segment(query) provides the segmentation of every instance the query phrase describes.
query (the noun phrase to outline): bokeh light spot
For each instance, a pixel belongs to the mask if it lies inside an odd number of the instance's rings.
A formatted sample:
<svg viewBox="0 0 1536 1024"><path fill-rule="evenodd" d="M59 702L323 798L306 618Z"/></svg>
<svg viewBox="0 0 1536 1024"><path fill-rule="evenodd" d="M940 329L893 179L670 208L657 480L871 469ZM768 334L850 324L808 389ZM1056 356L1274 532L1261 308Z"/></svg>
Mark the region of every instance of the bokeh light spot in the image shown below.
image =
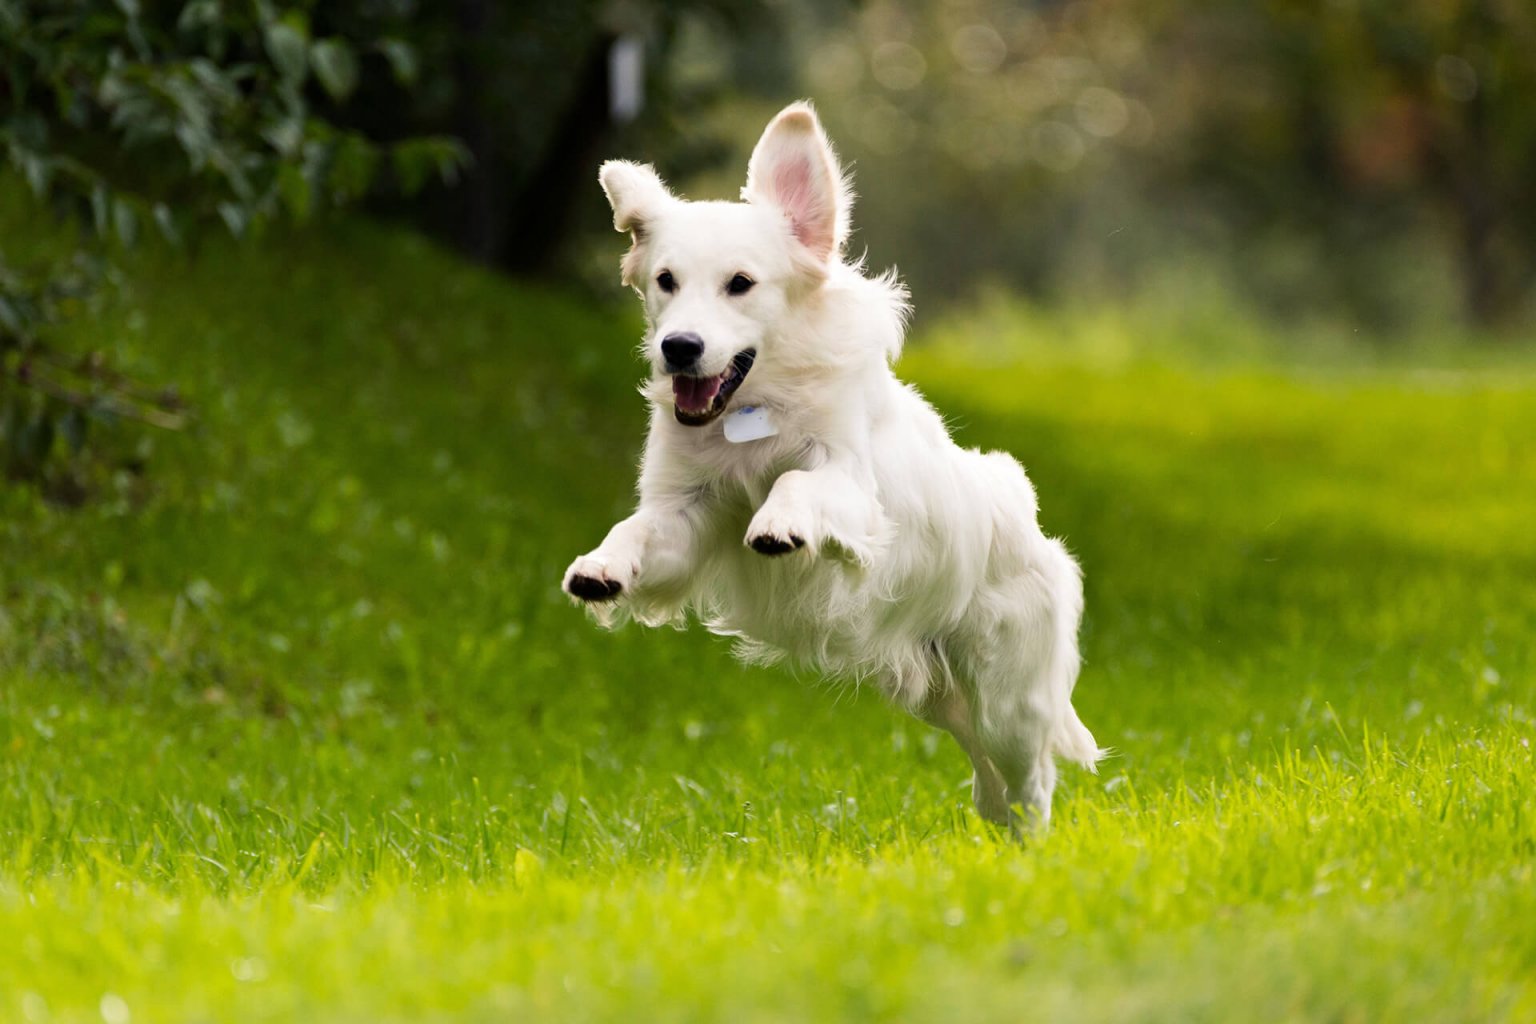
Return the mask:
<svg viewBox="0 0 1536 1024"><path fill-rule="evenodd" d="M1474 98L1478 91L1478 76L1472 65L1464 58L1451 54L1443 54L1436 60L1435 69L1437 82L1442 92L1451 99L1460 102L1467 102Z"/></svg>
<svg viewBox="0 0 1536 1024"><path fill-rule="evenodd" d="M1102 138L1111 138L1123 132L1130 121L1130 111L1124 99L1117 92L1102 86L1093 86L1084 90L1079 96L1075 105L1077 120L1082 129L1090 135Z"/></svg>
<svg viewBox="0 0 1536 1024"><path fill-rule="evenodd" d="M905 43L889 42L877 47L872 56L872 74L881 85L894 91L905 91L913 89L921 84L927 72L927 61L917 49Z"/></svg>
<svg viewBox="0 0 1536 1024"><path fill-rule="evenodd" d="M1059 121L1047 121L1037 126L1033 134L1032 145L1033 156L1039 164L1049 170L1060 173L1069 171L1076 167L1083 157L1086 147L1081 135L1071 126Z"/></svg>
<svg viewBox="0 0 1536 1024"><path fill-rule="evenodd" d="M1002 65L1007 56L1007 46L1001 35L988 24L971 24L958 29L951 38L951 50L960 66L970 73L982 75L994 72Z"/></svg>

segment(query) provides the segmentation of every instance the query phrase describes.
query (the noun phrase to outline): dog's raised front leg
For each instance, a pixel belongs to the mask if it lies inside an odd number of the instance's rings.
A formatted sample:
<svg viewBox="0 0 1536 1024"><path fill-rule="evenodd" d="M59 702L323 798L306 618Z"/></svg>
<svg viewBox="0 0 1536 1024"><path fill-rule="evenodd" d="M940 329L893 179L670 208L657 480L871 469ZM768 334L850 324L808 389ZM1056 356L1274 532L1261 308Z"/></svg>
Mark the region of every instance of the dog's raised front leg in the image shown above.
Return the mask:
<svg viewBox="0 0 1536 1024"><path fill-rule="evenodd" d="M861 487L855 479L836 465L826 465L813 470L790 470L777 478L768 496L749 524L745 543L763 555L781 555L807 546L812 554L824 554L863 566L871 565L886 527L884 515L871 488Z"/></svg>
<svg viewBox="0 0 1536 1024"><path fill-rule="evenodd" d="M597 549L574 560L564 576L563 589L573 597L593 605L627 598L642 598L652 603L680 603L694 556L695 528L685 510L641 507L636 513L615 525Z"/></svg>

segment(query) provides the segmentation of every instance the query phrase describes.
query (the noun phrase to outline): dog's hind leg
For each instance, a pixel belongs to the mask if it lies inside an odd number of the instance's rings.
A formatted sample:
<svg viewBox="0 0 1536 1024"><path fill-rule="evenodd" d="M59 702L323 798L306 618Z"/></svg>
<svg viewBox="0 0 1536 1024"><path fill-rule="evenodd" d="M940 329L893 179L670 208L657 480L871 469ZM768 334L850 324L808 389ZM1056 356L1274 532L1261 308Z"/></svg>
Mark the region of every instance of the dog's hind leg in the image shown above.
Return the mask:
<svg viewBox="0 0 1536 1024"><path fill-rule="evenodd" d="M1071 715L1070 696L1078 665L1074 615L1070 640L1054 619L1064 610L1040 599L1038 590L1028 587L1009 592L1014 614L997 622L972 652L965 667L975 681L977 734L983 750L1002 773L1009 805L1023 804L1025 814L1020 831L1045 828L1049 822L1052 796L1056 782L1055 739L1062 717Z"/></svg>
<svg viewBox="0 0 1536 1024"><path fill-rule="evenodd" d="M1050 725L1048 719L1026 702L999 707L996 702L983 709L979 722L978 737L982 748L1001 774L1005 787L1005 799L1009 806L1022 805L1026 817L1013 820L1016 830L1044 829L1049 823L1052 797L1056 782L1057 771L1050 745Z"/></svg>
<svg viewBox="0 0 1536 1024"><path fill-rule="evenodd" d="M1080 665L1077 631L1081 613L1081 591L1075 569L1062 551L1054 580L1048 572L1027 574L1000 591L1011 614L999 618L982 642L973 647L967 667L976 681L978 738L1004 778L1009 804L1023 804L1029 823L1041 829L1049 824L1052 796L1057 778L1056 754L1060 754L1092 771L1100 753L1072 707L1071 698Z"/></svg>
<svg viewBox="0 0 1536 1024"><path fill-rule="evenodd" d="M1099 753L1070 705L1080 663L1077 634L1081 613L1081 586L1076 567L1058 543L1049 542L1035 566L998 584L990 597L990 627L973 639L965 666L975 681L977 700L977 732L983 748L1005 780L1008 802L1024 806L1027 825L1042 829L1049 824L1052 797L1057 778L1055 756L1058 752L1091 768Z"/></svg>
<svg viewBox="0 0 1536 1024"><path fill-rule="evenodd" d="M940 692L932 694L917 710L919 717L930 725L943 729L954 737L973 764L972 795L975 808L983 818L998 824L1010 824L1011 814L1004 778L985 752L976 732L971 702L956 683L951 682Z"/></svg>

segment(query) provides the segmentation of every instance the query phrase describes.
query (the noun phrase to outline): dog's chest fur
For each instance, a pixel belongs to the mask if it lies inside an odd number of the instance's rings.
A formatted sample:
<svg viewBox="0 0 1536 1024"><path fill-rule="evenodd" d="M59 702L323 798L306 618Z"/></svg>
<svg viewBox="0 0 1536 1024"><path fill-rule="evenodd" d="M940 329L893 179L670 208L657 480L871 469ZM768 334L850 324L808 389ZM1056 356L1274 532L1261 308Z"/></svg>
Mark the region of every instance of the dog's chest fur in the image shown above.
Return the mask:
<svg viewBox="0 0 1536 1024"><path fill-rule="evenodd" d="M778 476L790 470L812 468L819 460L820 450L816 441L797 423L779 411L770 410L780 431L769 437L738 443L727 440L719 424L698 430L662 421L652 428L664 431L662 442L678 469L689 478L689 484L708 500L732 506L745 501L750 510L762 505Z"/></svg>

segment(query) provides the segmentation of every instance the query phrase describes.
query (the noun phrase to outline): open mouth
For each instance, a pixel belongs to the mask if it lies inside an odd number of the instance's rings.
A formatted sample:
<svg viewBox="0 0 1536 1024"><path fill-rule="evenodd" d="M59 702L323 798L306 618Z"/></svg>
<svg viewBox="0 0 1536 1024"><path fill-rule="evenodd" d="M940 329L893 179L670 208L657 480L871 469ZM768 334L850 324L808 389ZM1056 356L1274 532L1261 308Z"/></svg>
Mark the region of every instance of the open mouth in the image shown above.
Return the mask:
<svg viewBox="0 0 1536 1024"><path fill-rule="evenodd" d="M752 367L755 357L755 349L746 349L734 356L724 373L710 377L701 377L678 374L672 377L676 419L679 423L689 426L703 426L722 414L730 397L739 387Z"/></svg>

